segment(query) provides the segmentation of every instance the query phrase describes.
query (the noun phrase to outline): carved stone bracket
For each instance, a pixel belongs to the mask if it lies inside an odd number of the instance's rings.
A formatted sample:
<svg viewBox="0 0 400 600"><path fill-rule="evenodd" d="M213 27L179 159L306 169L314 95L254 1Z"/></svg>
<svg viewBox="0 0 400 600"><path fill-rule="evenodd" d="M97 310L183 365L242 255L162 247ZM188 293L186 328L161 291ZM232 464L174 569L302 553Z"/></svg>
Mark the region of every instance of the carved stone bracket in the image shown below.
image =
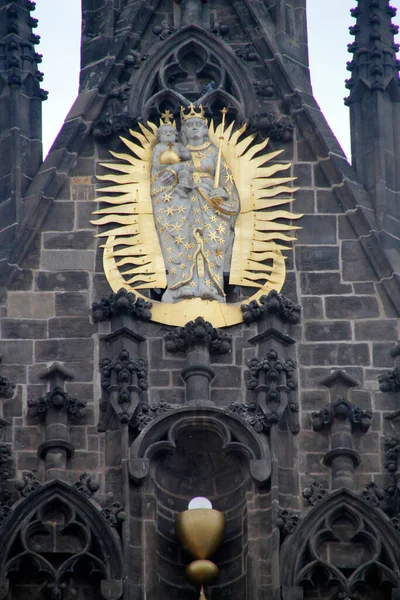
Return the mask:
<svg viewBox="0 0 400 600"><path fill-rule="evenodd" d="M135 294L122 288L117 293L113 293L97 302L94 302L92 306L92 318L95 323L112 319L112 317L126 315L130 316L136 319L147 321L151 319L151 311L152 303L144 300L141 298L136 298Z"/></svg>
<svg viewBox="0 0 400 600"><path fill-rule="evenodd" d="M210 366L210 354L224 354L231 351L231 337L220 329L215 328L201 317L197 317L194 321L190 321L183 327L178 327L170 330L164 338L166 350L170 352L186 352L187 366L182 370L181 375L186 385L186 399L188 403L206 403L210 401L210 383L214 376L214 371Z"/></svg>
<svg viewBox="0 0 400 600"><path fill-rule="evenodd" d="M354 486L354 468L360 464L360 456L352 447L352 433L356 428L363 433L367 432L371 424L373 414L356 406L347 399L348 389L360 385L357 381L342 370L337 370L321 381L321 385L328 387L330 391L331 403L321 410L312 414L312 423L314 431L321 431L326 427L330 428L331 440L331 450L324 456L324 463L332 468L332 483L333 489L344 487L352 490Z"/></svg>
<svg viewBox="0 0 400 600"><path fill-rule="evenodd" d="M138 407L144 391L148 389L148 367L146 359L136 358L131 358L129 350L121 350L117 358L113 359L105 358L100 361L101 383L102 388L107 396L108 400L121 423L125 424L129 423Z"/></svg>

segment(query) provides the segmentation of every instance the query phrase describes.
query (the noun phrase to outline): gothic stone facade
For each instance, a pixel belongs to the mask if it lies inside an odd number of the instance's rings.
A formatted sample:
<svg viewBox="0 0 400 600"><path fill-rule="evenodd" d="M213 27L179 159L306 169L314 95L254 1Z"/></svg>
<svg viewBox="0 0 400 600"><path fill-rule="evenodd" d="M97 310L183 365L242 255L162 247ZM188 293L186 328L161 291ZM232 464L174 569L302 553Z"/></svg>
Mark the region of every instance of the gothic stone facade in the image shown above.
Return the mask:
<svg viewBox="0 0 400 600"><path fill-rule="evenodd" d="M352 120L353 168L347 162L312 95L308 69L305 0L83 0L81 91L44 163L40 162L40 104L46 95L40 87L32 2L0 0L0 284L1 288L0 465L0 599L190 599L200 592L184 578L190 558L177 541L174 522L192 496L205 495L226 518L225 539L213 558L221 573L205 592L213 600L373 598L381 600L400 597L400 511L397 473L400 448L399 283L399 145L399 93L392 21L395 11L386 0L359 0L355 6L349 103ZM296 181L295 211L304 215L287 262L287 278L281 294L272 292L257 304L243 304L244 323L220 330L200 318L183 328L169 328L151 321L151 305L126 292L112 293L103 271L101 248L91 222L102 161L121 148L119 135L166 110L200 98L209 116L228 106L228 114L270 140L270 149L281 149Z"/></svg>

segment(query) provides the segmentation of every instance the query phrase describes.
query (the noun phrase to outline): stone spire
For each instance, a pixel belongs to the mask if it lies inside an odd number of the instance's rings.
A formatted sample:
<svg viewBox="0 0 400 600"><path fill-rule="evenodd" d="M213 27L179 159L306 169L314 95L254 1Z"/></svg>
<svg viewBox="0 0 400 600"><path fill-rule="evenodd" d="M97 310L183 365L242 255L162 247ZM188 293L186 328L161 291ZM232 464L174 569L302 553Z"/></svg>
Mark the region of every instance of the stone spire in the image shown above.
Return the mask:
<svg viewBox="0 0 400 600"><path fill-rule="evenodd" d="M354 42L348 45L348 51L354 55L347 67L352 75L346 82L346 87L351 91L345 102L350 108L350 112L353 166L374 202L380 228L393 236L398 236L400 216L400 179L398 174L400 167L400 153L399 140L395 133L400 128L400 90L398 74L400 64L396 57L399 46L394 43L394 37L398 32L398 27L391 22L397 10L386 0L358 0L357 6L351 12L357 23L349 29L354 38ZM396 246L392 239L390 246Z"/></svg>
<svg viewBox="0 0 400 600"><path fill-rule="evenodd" d="M394 41L393 36L398 33L399 27L393 24L391 19L396 15L397 9L389 5L388 0L359 0L357 7L351 10L352 17L356 19L356 25L349 28L350 34L354 36L354 42L348 45L348 51L353 54L353 60L348 63L348 70L352 72L352 77L346 81L346 87L350 90L350 94L346 101L349 105L360 100L366 91L388 91L393 101L399 101L400 97L399 81L398 77L399 63L396 58L396 53L400 47Z"/></svg>
<svg viewBox="0 0 400 600"><path fill-rule="evenodd" d="M27 0L12 1L0 0L0 105L1 125L0 154L2 158L0 166L0 262L4 259L15 236L17 225L21 220L23 209L22 199L42 160L41 127L41 101L47 98L47 93L40 86L43 75L38 69L38 65L41 61L41 56L36 50L41 38L32 32L37 26L37 20L30 15L35 9L35 3Z"/></svg>

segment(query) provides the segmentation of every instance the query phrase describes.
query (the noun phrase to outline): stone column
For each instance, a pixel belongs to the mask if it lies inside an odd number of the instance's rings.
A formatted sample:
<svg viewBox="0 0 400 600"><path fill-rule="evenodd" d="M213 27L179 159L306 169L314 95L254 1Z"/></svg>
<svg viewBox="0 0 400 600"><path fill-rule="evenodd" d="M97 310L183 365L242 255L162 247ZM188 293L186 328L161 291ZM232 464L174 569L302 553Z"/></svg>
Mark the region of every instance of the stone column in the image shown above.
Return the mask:
<svg viewBox="0 0 400 600"><path fill-rule="evenodd" d="M166 334L165 341L167 352L184 352L186 356L186 365L180 374L186 385L186 402L190 404L201 405L213 404L210 399L210 385L215 373L210 366L210 354L223 354L231 351L231 336L219 329L215 328L201 317L189 322L183 327L176 327Z"/></svg>
<svg viewBox="0 0 400 600"><path fill-rule="evenodd" d="M49 480L57 478L64 479L68 461L73 455L74 449L69 440L68 426L70 419L79 419L83 416L86 403L70 396L65 390L65 382L74 378L72 373L59 363L55 363L39 377L49 383L49 391L45 396L38 399L28 400L28 404L31 414L35 414L44 420L45 428L45 442L38 447L38 456L45 461L45 479Z"/></svg>
<svg viewBox="0 0 400 600"><path fill-rule="evenodd" d="M358 381L341 370L336 370L320 383L330 389L330 404L320 411L312 413L312 423L314 431L321 431L326 428L330 428L331 450L324 456L324 464L332 468L332 489L342 488L354 489L354 470L360 463L360 456L353 448L352 437L353 431L357 429L365 434L371 425L372 413L356 406L347 399L349 389L359 385Z"/></svg>

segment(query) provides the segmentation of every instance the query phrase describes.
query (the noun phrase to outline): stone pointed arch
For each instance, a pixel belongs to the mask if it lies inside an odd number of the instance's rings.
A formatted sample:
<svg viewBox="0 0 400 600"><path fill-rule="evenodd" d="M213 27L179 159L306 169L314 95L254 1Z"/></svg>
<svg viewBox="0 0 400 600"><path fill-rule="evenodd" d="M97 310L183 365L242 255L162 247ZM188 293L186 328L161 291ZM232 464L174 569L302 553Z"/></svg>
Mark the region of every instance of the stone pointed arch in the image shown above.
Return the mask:
<svg viewBox="0 0 400 600"><path fill-rule="evenodd" d="M78 563L81 571L84 559L89 559L96 578L96 584L104 597L110 600L119 600L123 591L123 564L121 547L117 534L112 530L99 510L77 488L59 480L54 480L38 488L27 497L19 500L3 522L0 531L0 588L8 590L10 576L23 568L27 559L31 560L38 572L43 574L45 588L58 589L63 577L72 576L75 567ZM61 569L58 557L53 565L49 556L53 552L64 554L64 561ZM64 521L50 518L58 511L65 516ZM44 551L39 550L38 540L44 540ZM60 540L61 551L53 548L58 548L56 540L57 535Z"/></svg>
<svg viewBox="0 0 400 600"><path fill-rule="evenodd" d="M361 497L346 489L340 489L327 496L301 518L295 532L286 538L282 546L280 566L282 592L282 600L303 599L304 587L315 586L316 581L327 589L334 585L340 592L350 596L361 586L368 585L368 580L373 579L375 585L386 586L385 591L400 587L400 537L385 514L372 506ZM350 561L345 553L347 549L352 551ZM341 553L335 554L334 544Z"/></svg>
<svg viewBox="0 0 400 600"><path fill-rule="evenodd" d="M219 66L209 59L210 73L214 69L217 78L218 67L221 71L220 76L216 83L228 103L229 99L233 109L237 111L239 117L243 118L245 114L251 114L255 111L254 91L245 66L228 45L215 36L198 26L193 25L183 28L169 36L146 62L141 69L137 79L132 82L132 91L129 103L129 114L133 117L147 118L151 107L151 100L158 93L158 102L164 92L167 97L171 90L166 84L166 71L171 72L175 60L178 70L178 64L187 49L193 49L197 47L204 57L205 64L211 56L218 57ZM182 98L181 104L187 104L188 100L176 90L173 98L177 100ZM161 79L160 89L154 89L156 78ZM196 99L201 102L206 96L201 95Z"/></svg>
<svg viewBox="0 0 400 600"><path fill-rule="evenodd" d="M147 476L151 459L155 458L159 453L174 452L178 436L187 429L209 431L220 437L222 452L227 453L239 453L248 460L250 474L258 483L264 483L269 479L271 471L271 462L268 442L266 437L257 433L244 421L238 417L215 407L204 407L186 406L179 409L163 414L146 427L134 442L131 448L130 471L132 479L137 483Z"/></svg>

